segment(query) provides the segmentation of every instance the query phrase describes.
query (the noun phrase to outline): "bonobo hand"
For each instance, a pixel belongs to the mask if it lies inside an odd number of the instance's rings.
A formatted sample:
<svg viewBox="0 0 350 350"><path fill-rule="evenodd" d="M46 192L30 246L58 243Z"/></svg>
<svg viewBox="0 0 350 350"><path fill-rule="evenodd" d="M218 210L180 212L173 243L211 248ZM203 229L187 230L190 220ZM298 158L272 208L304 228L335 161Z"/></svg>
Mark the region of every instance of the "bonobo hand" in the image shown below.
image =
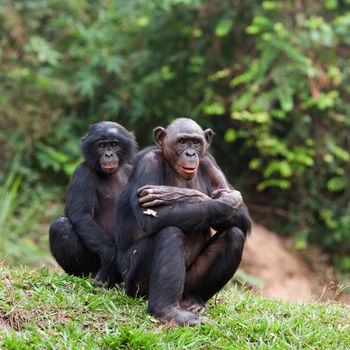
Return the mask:
<svg viewBox="0 0 350 350"><path fill-rule="evenodd" d="M204 201L210 199L208 196L201 192L193 189L189 189L169 186L160 186L147 185L140 187L137 191L139 198L139 203L143 208L152 207L168 205L184 201L189 202L199 202Z"/></svg>
<svg viewBox="0 0 350 350"><path fill-rule="evenodd" d="M222 202L228 205L233 209L237 209L242 205L243 201L243 200L242 196L240 192L236 190L226 189L217 189L219 190L215 190L212 194L212 197L214 200Z"/></svg>

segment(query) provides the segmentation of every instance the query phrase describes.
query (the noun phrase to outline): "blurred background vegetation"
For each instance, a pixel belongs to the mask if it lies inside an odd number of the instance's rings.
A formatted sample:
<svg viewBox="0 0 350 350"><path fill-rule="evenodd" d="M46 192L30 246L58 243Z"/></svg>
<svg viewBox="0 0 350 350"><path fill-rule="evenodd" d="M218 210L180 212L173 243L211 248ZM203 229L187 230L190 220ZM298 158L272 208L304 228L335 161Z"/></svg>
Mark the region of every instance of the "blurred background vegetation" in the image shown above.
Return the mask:
<svg viewBox="0 0 350 350"><path fill-rule="evenodd" d="M34 264L49 258L47 243L47 229L49 221L62 214L66 186L75 167L80 161L79 139L86 131L89 124L101 120L114 120L135 131L140 148L152 142L152 127L165 125L176 116L192 116L202 127L212 127L216 133L212 150L233 185L243 192L254 219L293 237L297 248L304 249L310 241L317 243L333 257L333 262L339 270L350 274L350 174L350 0L296 0L274 1L234 0L33 0L13 1L1 0L0 5L0 231L0 256L12 263Z"/></svg>

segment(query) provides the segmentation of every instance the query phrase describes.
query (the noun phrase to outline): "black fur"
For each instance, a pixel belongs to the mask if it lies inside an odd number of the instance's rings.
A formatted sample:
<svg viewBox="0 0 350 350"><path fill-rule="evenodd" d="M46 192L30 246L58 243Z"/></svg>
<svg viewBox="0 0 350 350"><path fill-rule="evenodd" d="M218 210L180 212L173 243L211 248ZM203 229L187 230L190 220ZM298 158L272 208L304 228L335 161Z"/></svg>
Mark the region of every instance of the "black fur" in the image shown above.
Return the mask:
<svg viewBox="0 0 350 350"><path fill-rule="evenodd" d="M225 198L211 198L213 191L224 187L230 194L235 192L229 184L212 156L206 153L207 145L204 140L202 148L198 150L200 160L197 172L191 179L183 179L174 169L175 159L165 159L164 147L174 148L167 128L158 131L166 134L157 147L149 147L137 155L133 170L127 185L121 194L117 206L115 220L115 232L117 244L119 266L124 279L127 294L133 296L147 296L149 301L148 306L149 312L166 321L173 321L181 325L200 323L204 320L190 311L197 309L222 288L233 275L240 262L245 238L251 227L251 222L247 209L243 203L235 209ZM167 186L199 191L206 198L197 202L180 201L154 208L155 215L146 215L139 203L138 189L144 185ZM205 139L204 133L193 121L180 119L175 121L172 132L176 137L176 130L181 126L181 131ZM212 238L210 228L216 228L217 232ZM193 151L187 152L193 159ZM170 154L171 149L166 151Z"/></svg>
<svg viewBox="0 0 350 350"><path fill-rule="evenodd" d="M90 126L88 133L81 139L81 150L86 160L76 168L68 188L65 209L65 216L56 220L50 225L49 234L49 240L51 252L59 264L67 273L79 276L86 276L90 274L94 277L112 286L122 280L115 262L115 244L112 232L112 225L116 202L121 191L124 187L131 172L131 167L128 163L132 158L136 145L133 134L117 123L111 122L101 122ZM109 172L104 171L100 161L107 153L107 159L112 159L113 166ZM105 148L98 149L101 142L106 142Z"/></svg>

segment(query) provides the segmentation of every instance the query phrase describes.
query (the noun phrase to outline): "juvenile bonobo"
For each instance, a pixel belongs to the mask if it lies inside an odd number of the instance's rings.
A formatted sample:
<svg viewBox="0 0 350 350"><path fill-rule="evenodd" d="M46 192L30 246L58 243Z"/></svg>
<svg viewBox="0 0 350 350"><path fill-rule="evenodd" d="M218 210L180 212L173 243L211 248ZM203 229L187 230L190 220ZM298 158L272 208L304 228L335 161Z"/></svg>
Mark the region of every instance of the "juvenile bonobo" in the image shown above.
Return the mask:
<svg viewBox="0 0 350 350"><path fill-rule="evenodd" d="M246 236L251 227L250 217L239 192L233 189L228 182L212 156L206 152L213 136L211 129L204 130L191 119L178 118L165 129L161 127L154 129L154 138L156 145L140 152L136 158L132 174L118 201L115 225L119 267L125 282L126 293L131 296L148 296L148 311L163 321L170 321L179 325L205 323L206 319L198 315L204 308L205 302L223 287L233 275L239 265ZM211 236L213 230L217 232Z"/></svg>
<svg viewBox="0 0 350 350"><path fill-rule="evenodd" d="M67 273L78 276L85 276L92 274L95 278L104 282L109 286L113 286L122 280L116 266L114 238L112 232L113 215L115 215L116 200L126 183L131 172L131 167L128 163L132 158L136 145L133 134L117 123L105 121L91 125L87 134L81 139L81 150L86 160L78 166L74 173L68 188L65 209L65 216L57 219L51 223L49 231L49 241L51 252L59 264Z"/></svg>

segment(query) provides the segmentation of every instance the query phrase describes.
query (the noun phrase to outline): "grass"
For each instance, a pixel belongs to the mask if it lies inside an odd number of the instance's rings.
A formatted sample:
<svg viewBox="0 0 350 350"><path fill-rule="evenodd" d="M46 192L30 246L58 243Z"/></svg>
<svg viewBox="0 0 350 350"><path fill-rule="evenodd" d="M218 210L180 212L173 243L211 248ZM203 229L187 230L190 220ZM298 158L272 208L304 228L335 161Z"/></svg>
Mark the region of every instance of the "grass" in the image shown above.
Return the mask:
<svg viewBox="0 0 350 350"><path fill-rule="evenodd" d="M1 230L0 239L0 256L11 264L20 264L33 266L37 266L43 262L52 265L52 259L48 247L48 230L49 222L63 214L63 210L62 205L57 204L57 200L63 192L57 187L51 187L49 192L45 185L32 186L31 181L22 181L23 176L18 171L19 157L16 157L10 169L3 178L0 178L0 226Z"/></svg>
<svg viewBox="0 0 350 350"><path fill-rule="evenodd" d="M248 291L242 291L235 288L228 289L220 294L220 302L214 299L208 305L205 315L213 320L213 324L193 327L173 327L167 324L163 324L146 313L146 301L127 297L122 290L107 290L93 280L72 277L60 272L49 273L47 269L33 270L22 268L12 269L0 264L0 349L188 349L350 349L350 309L344 305L332 303L322 305L318 304L293 304L263 299L253 295Z"/></svg>

